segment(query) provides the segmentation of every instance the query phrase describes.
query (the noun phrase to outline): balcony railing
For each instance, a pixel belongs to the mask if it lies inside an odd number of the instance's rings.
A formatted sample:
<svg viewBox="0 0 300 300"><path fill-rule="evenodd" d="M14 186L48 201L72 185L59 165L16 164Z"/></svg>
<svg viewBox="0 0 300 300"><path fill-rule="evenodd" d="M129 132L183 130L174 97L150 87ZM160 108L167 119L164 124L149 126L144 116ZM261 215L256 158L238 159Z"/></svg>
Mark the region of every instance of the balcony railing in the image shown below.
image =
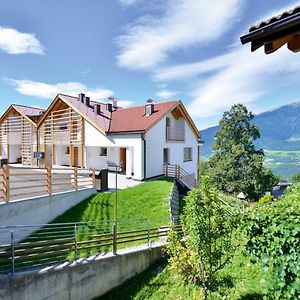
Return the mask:
<svg viewBox="0 0 300 300"><path fill-rule="evenodd" d="M166 141L171 142L185 141L185 133L184 129L179 129L167 127L166 130Z"/></svg>

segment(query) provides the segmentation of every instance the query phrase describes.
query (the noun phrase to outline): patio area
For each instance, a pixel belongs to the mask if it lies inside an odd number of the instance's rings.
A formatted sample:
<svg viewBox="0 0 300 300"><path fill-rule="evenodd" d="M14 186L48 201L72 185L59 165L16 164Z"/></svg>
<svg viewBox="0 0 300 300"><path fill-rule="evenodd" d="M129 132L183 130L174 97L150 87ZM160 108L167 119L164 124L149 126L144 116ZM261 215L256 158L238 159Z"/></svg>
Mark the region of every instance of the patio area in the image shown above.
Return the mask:
<svg viewBox="0 0 300 300"><path fill-rule="evenodd" d="M118 173L117 176L117 188L120 189L125 189L127 188L136 186L140 184L142 184L145 182L126 178L126 175ZM114 172L108 172L108 192L112 192L115 190L116 182L116 173ZM96 179L96 183L97 185L97 181Z"/></svg>

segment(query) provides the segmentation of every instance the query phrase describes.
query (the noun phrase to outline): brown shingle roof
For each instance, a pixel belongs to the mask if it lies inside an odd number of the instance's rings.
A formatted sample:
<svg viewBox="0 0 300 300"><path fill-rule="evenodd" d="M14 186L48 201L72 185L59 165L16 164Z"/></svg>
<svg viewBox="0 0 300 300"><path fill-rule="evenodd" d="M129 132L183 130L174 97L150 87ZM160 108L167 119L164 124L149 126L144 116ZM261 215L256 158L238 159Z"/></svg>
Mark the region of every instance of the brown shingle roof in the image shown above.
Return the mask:
<svg viewBox="0 0 300 300"><path fill-rule="evenodd" d="M102 103L94 101L90 101L91 107L87 107L85 104L80 102L77 97L61 94L59 94L56 99L60 99L64 101L84 117L93 125L104 131L108 134L113 133L111 134L130 132L130 133L137 132L143 132L149 129L168 112L174 109L177 105L182 104L180 100L176 100L162 103L154 103L154 111L150 116L145 116L145 107L144 105L126 108L118 108L113 110L111 114L106 108L106 103ZM101 115L96 114L94 111L94 107L97 103L101 105ZM198 131L191 119L190 121L195 131L198 135Z"/></svg>
<svg viewBox="0 0 300 300"><path fill-rule="evenodd" d="M94 123L105 131L108 131L110 123L111 114L110 112L106 110L106 104L93 101L90 102L91 106L98 104L102 105L101 106L101 115L99 115L95 114L93 108L88 107L84 104L79 101L77 97L69 96L70 95L59 94L58 96L64 100L65 98L66 102L68 102L76 109L88 119Z"/></svg>
<svg viewBox="0 0 300 300"><path fill-rule="evenodd" d="M40 116L43 114L44 114L45 110L44 109L28 106L21 105L17 104L13 104L12 107L13 107L17 110L21 112L25 115L29 117L33 117Z"/></svg>
<svg viewBox="0 0 300 300"><path fill-rule="evenodd" d="M249 32L252 32L258 29L260 29L271 24L289 17L294 15L298 13L300 13L300 6L296 6L296 7L290 10L284 12L276 16L270 18L261 22L250 27Z"/></svg>
<svg viewBox="0 0 300 300"><path fill-rule="evenodd" d="M146 131L150 127L165 114L181 102L177 100L168 102L154 104L154 112L149 116L145 116L145 106L141 106L126 108L121 108L117 110L112 112L112 116L111 125L108 133L132 132L141 131Z"/></svg>

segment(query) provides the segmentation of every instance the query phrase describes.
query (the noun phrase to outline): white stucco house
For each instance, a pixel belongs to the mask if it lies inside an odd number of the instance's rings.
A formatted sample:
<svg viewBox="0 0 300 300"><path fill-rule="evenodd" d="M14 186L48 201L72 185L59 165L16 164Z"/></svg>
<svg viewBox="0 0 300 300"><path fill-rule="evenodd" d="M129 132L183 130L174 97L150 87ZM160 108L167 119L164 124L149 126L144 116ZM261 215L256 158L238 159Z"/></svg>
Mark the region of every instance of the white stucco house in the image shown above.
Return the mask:
<svg viewBox="0 0 300 300"><path fill-rule="evenodd" d="M110 103L101 103L94 101L82 94L76 97L58 94L49 107L37 123L37 130L38 150L45 153L45 165L76 166L84 168L107 169L111 162L121 166L120 170L129 178L137 180L143 180L162 175L164 163L180 166L189 173L197 177L199 157L199 150L198 141L200 135L194 123L180 100L158 103L148 102L144 105L126 108L119 108L115 99Z"/></svg>

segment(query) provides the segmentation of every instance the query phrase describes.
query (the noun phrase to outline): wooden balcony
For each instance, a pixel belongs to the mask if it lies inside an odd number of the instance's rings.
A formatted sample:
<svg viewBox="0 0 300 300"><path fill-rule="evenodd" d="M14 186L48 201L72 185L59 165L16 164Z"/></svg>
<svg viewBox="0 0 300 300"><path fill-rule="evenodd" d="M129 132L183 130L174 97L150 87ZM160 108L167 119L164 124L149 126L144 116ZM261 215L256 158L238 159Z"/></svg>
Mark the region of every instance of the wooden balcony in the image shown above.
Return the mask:
<svg viewBox="0 0 300 300"><path fill-rule="evenodd" d="M185 140L185 133L184 129L179 129L168 127L166 129L166 141L169 142L184 142Z"/></svg>

